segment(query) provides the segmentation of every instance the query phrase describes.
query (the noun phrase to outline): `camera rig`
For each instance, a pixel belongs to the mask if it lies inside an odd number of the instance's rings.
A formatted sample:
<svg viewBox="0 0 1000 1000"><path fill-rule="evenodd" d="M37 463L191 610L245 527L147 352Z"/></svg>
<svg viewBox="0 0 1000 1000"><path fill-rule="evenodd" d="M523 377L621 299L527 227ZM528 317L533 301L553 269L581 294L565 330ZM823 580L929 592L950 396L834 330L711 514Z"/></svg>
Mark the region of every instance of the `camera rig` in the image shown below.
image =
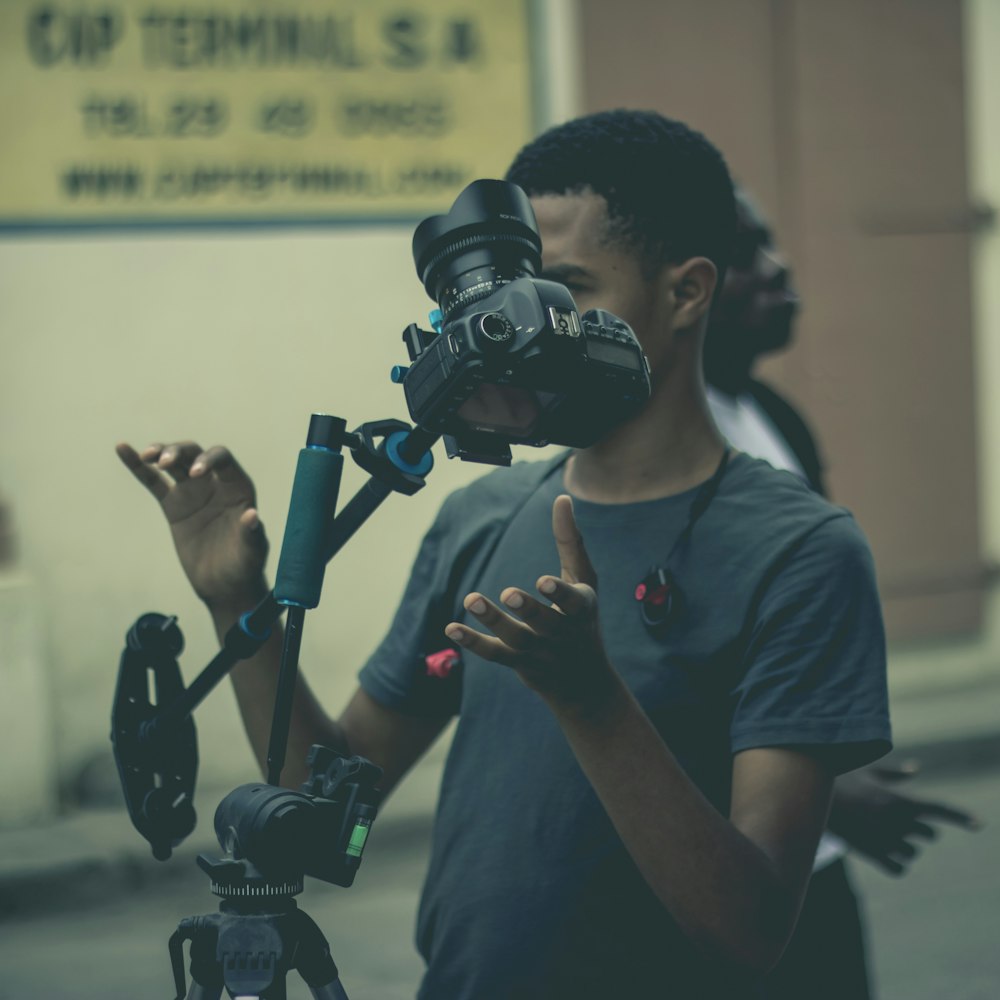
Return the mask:
<svg viewBox="0 0 1000 1000"><path fill-rule="evenodd" d="M309 755L310 777L299 792L278 788L284 764L305 612L318 606L326 565L392 491L411 496L423 487L433 464L430 448L443 435L450 458L509 465L511 444L588 446L639 410L650 393L649 367L633 332L619 318L596 310L580 316L566 288L534 277L541 260L541 244L529 200L516 185L483 179L463 190L447 215L426 219L414 233L413 252L419 276L440 307L428 332L412 324L402 333L412 365L393 369L392 380L402 384L414 426L393 419L366 423L349 434L342 418L314 413L298 459L274 589L227 632L221 649L189 686L184 686L178 662L184 643L176 618L151 612L140 617L127 632L113 705L111 738L129 818L162 861L196 826L193 802L198 753L192 712L234 665L258 651L284 613L285 631L267 758L268 784L243 785L225 797L215 813L215 829L224 857L197 859L221 900L219 913L183 919L169 943L178 999L184 996L183 941L191 940L191 998L237 997L284 997L286 971L296 966L316 998L347 998L322 933L294 901L306 875L346 887L352 885L378 805L381 770L369 761L315 745ZM345 446L370 479L336 514Z"/></svg>
<svg viewBox="0 0 1000 1000"><path fill-rule="evenodd" d="M317 745L309 752L309 777L299 792L280 788L305 610L318 606L325 565L392 491L411 495L421 489L433 464L429 448L437 438L394 419L366 424L349 434L340 418L316 414L311 419L305 447L300 451L274 590L227 632L221 650L186 689L177 659L184 645L175 617L147 612L127 632L113 705L111 739L128 813L137 831L149 841L155 858L164 861L196 825L193 797L198 758L192 712L238 661L252 656L269 638L272 625L286 613L285 634L268 751L268 784L245 784L225 797L215 813L215 831L225 856L197 858L221 900L219 913L182 920L169 944L178 1000L184 996L183 941L191 940L191 997L207 1000L227 989L231 996L284 997L286 971L295 966L316 997L347 998L322 933L295 902L306 875L348 888L353 883L378 806L381 770L369 761ZM345 444L371 478L334 518Z"/></svg>

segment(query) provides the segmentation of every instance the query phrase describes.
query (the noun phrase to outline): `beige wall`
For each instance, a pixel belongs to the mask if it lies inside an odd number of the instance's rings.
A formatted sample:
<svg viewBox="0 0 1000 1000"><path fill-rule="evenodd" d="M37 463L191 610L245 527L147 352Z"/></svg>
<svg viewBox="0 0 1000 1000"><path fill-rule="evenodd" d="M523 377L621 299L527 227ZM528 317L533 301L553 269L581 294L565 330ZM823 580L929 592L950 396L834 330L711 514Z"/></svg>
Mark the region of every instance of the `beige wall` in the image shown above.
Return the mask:
<svg viewBox="0 0 1000 1000"><path fill-rule="evenodd" d="M406 414L402 391L388 381L390 366L407 360L399 334L410 320L424 320L429 305L413 271L407 230L294 234L143 236L10 241L0 246L5 341L0 412L0 478L14 506L23 569L42 596L43 660L54 696L54 738L63 782L92 754L105 751L112 686L124 631L138 614L152 609L179 614L189 645L183 660L189 679L216 651L204 614L182 580L157 506L119 464L112 449L119 438L138 444L183 437L230 445L258 483L260 505L274 546L280 543L292 474L311 411L331 412L356 422ZM358 667L387 622L421 531L447 490L482 470L441 461L425 492L412 499L392 498L339 558L327 578L322 607L306 621L303 659L324 702L334 708L345 698ZM197 714L205 779L250 765L230 698L224 690L209 699ZM365 478L351 463L342 498L346 500ZM4 753L16 751L18 737L0 732Z"/></svg>
<svg viewBox="0 0 1000 1000"><path fill-rule="evenodd" d="M994 0L966 0L970 145L970 187L973 200L997 210L997 220L991 228L982 230L975 239L973 257L974 296L980 435L982 534L987 556L1000 561L1000 392L996 391L1000 383L1000 5Z"/></svg>
<svg viewBox="0 0 1000 1000"><path fill-rule="evenodd" d="M430 303L418 282L410 253L411 227L292 232L248 231L4 239L0 246L0 492L11 504L20 557L0 588L0 621L24 622L16 638L3 645L0 760L13 762L0 772L0 799L11 803L29 788L47 788L20 809L0 810L0 823L38 815L54 804L53 758L42 751L51 742L59 782L65 791L87 765L107 773L109 716L117 664L127 627L149 609L178 614L188 645L181 662L189 682L218 649L205 614L183 581L158 507L118 462L112 446L123 438L137 445L184 437L230 445L257 483L260 504L276 559L296 460L313 410L344 416L350 424L387 417L407 418L402 390L388 381L391 366L407 361L400 333L413 320L425 325ZM448 491L485 471L482 466L446 462L441 448L427 488L414 498L391 496L328 570L321 607L306 618L302 662L323 703L335 712L354 688L355 673L388 625L424 529ZM201 788L255 778L227 681L196 712L202 764ZM575 94L572 5L562 0L543 5L542 116L553 121L570 115ZM349 460L340 501L345 502L367 477ZM515 149L496 149L496 173L502 173ZM37 612L37 628L24 618L25 601Z"/></svg>
<svg viewBox="0 0 1000 1000"><path fill-rule="evenodd" d="M975 235L972 242L973 310L980 499L980 526L984 562L1000 563L1000 394L997 389L1000 384L1000 226L996 223ZM1000 67L996 58L1000 50L1000 5L993 0L965 0L966 82L970 200L1000 212ZM985 593L984 624L980 635L963 641L899 647L892 650L890 681L897 695L995 676L1000 667L1000 591L995 580Z"/></svg>

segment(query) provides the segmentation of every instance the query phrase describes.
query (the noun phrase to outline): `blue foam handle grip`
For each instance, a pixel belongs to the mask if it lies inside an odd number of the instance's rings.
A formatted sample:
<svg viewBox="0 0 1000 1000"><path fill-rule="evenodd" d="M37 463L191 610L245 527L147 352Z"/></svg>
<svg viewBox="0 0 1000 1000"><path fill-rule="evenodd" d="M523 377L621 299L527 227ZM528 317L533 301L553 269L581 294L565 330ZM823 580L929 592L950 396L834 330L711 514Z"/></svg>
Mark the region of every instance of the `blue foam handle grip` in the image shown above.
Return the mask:
<svg viewBox="0 0 1000 1000"><path fill-rule="evenodd" d="M333 523L344 457L338 452L324 448L313 447L302 449L299 454L274 590L277 603L312 609L319 603L326 563L326 556Z"/></svg>

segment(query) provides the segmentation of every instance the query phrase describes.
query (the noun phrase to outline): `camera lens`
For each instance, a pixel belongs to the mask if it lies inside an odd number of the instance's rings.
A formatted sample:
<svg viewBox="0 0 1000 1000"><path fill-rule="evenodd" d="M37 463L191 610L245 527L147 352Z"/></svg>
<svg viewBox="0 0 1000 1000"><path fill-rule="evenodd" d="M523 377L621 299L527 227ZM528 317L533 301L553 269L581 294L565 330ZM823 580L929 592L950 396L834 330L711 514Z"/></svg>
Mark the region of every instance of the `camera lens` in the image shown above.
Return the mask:
<svg viewBox="0 0 1000 1000"><path fill-rule="evenodd" d="M413 254L417 272L428 294L439 304L445 320L517 278L535 275L541 263L541 243L530 201L522 189L508 182L496 180L476 180L462 191L447 214L429 217L418 226L413 237Z"/></svg>

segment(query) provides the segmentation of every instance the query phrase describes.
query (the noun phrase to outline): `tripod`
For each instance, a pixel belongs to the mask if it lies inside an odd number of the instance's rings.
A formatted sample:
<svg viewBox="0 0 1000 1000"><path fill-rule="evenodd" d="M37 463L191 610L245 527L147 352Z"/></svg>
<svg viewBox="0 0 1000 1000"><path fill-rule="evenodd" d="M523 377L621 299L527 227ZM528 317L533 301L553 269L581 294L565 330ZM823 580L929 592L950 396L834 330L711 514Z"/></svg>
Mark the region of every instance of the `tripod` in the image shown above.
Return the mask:
<svg viewBox="0 0 1000 1000"><path fill-rule="evenodd" d="M264 885L254 887L250 896L224 896L218 913L183 919L170 939L169 948L178 1000L218 1000L225 986L233 996L286 1000L285 976L293 968L297 969L316 1000L348 1000L326 940L314 921L298 907L287 886ZM184 940L191 940L191 988L185 995L182 944Z"/></svg>

